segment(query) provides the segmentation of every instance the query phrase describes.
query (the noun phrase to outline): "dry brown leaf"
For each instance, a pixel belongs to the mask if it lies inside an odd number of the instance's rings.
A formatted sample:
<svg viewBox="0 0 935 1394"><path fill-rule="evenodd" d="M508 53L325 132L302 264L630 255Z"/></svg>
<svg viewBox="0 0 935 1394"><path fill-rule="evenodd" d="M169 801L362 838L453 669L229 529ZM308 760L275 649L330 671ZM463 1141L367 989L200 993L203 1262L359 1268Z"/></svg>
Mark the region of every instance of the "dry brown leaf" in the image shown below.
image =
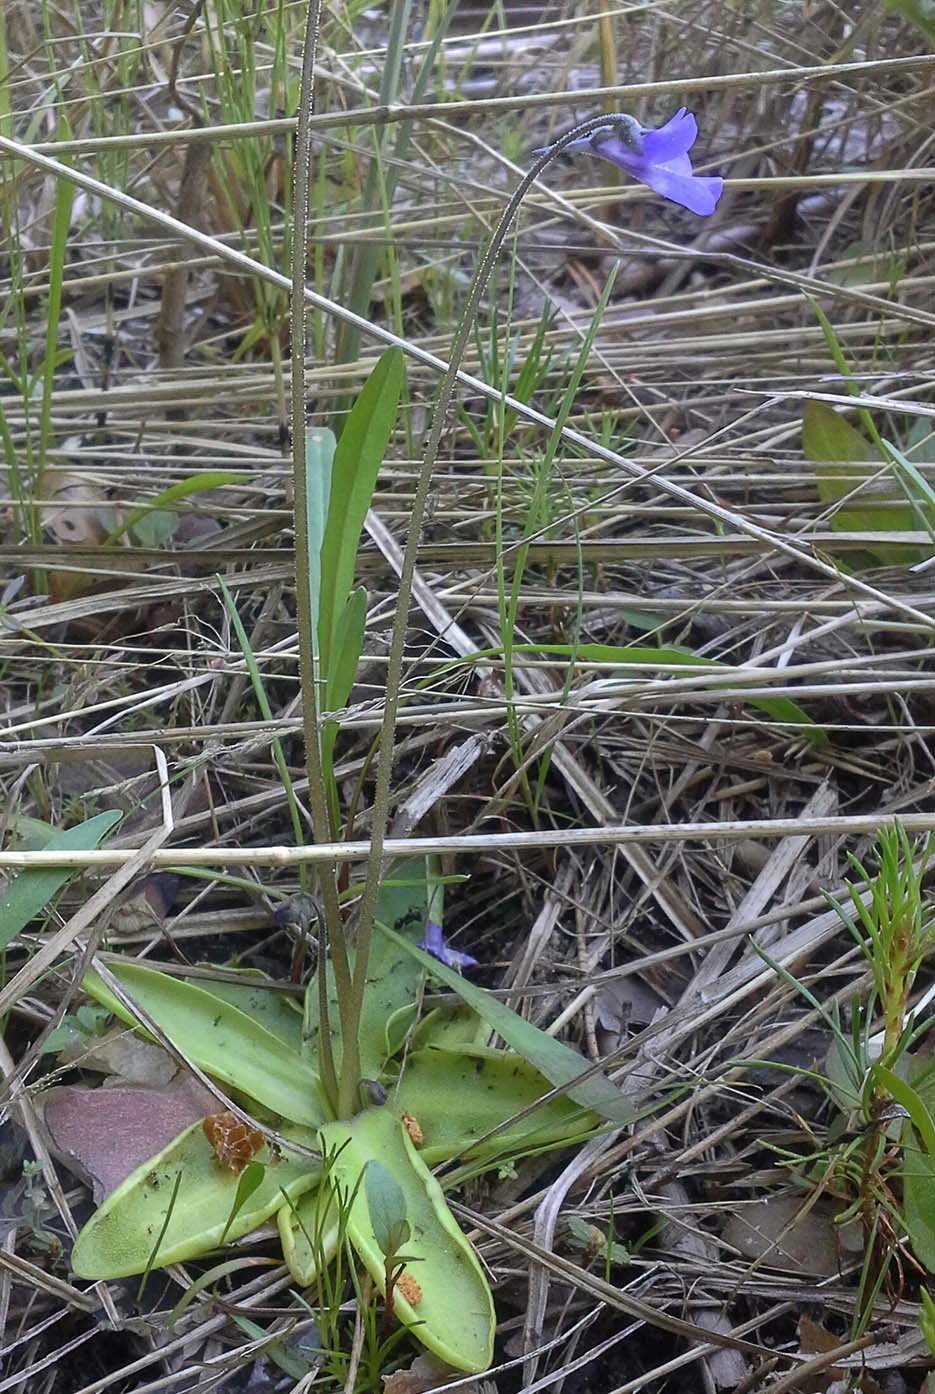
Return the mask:
<svg viewBox="0 0 935 1394"><path fill-rule="evenodd" d="M216 1107L214 1099L192 1075L185 1073L160 1089L130 1086L93 1089L80 1086L64 1086L51 1089L41 1096L43 1121L52 1153L91 1187L98 1205L135 1169L162 1150L188 1126L212 1112Z"/></svg>
<svg viewBox="0 0 935 1394"><path fill-rule="evenodd" d="M146 1086L152 1088L164 1088L176 1077L178 1066L169 1053L157 1044L143 1040L122 1024L113 1028L100 1037L83 1037L66 1045L60 1054L61 1061L68 1064L78 1064L83 1069L98 1071L116 1077L120 1085Z"/></svg>
<svg viewBox="0 0 935 1394"><path fill-rule="evenodd" d="M806 1394L836 1394L837 1390L857 1389L862 1394L882 1394L881 1385L868 1373L864 1372L854 1384L848 1383L849 1373L845 1368L830 1367L811 1377L803 1376L799 1388ZM807 1355L823 1355L834 1351L843 1344L845 1340L804 1316L799 1319L798 1326L801 1353Z"/></svg>
<svg viewBox="0 0 935 1394"><path fill-rule="evenodd" d="M738 1208L728 1222L723 1235L723 1240L748 1258L761 1261L770 1267L821 1277L836 1276L840 1269L839 1258L840 1236L834 1223L832 1209L821 1201L809 1206L808 1196L787 1193L774 1195Z"/></svg>
<svg viewBox="0 0 935 1394"><path fill-rule="evenodd" d="M451 1368L431 1353L426 1352L417 1356L408 1368L398 1370L382 1377L385 1394L422 1394L454 1379L462 1378L459 1372ZM478 1381L471 1383L459 1384L459 1394L495 1394L495 1386L489 1381Z"/></svg>

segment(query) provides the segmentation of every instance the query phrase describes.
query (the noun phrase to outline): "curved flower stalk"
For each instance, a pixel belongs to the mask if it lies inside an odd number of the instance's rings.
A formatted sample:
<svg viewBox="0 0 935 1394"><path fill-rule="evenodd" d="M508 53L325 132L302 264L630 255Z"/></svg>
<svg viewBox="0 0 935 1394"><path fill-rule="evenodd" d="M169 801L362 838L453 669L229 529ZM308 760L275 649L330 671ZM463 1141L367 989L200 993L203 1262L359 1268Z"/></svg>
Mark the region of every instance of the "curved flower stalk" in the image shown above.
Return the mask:
<svg viewBox="0 0 935 1394"><path fill-rule="evenodd" d="M683 106L668 122L656 129L644 128L630 115L609 117L607 125L599 126L589 134L568 143L564 148L569 151L583 149L610 161L636 179L664 197L703 217L714 212L723 189L723 179L718 176L695 176L688 152L697 138L697 121ZM545 153L554 147L546 146L533 153Z"/></svg>

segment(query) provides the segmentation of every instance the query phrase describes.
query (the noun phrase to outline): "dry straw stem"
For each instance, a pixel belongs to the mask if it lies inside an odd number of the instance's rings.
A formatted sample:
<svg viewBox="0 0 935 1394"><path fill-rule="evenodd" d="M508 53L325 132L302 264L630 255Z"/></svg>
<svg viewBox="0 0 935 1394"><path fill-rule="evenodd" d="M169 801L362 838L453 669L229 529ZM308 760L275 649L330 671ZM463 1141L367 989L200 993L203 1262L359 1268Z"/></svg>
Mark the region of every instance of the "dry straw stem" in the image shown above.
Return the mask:
<svg viewBox="0 0 935 1394"><path fill-rule="evenodd" d="M291 279L157 209L5 137L0 135L0 154L22 159L146 219L154 221L176 235L217 254L220 258L288 292L293 288ZM842 580L838 569L803 547L796 546L778 533L761 527L750 519L676 483L662 475L652 475L660 491L750 538L754 538L835 582ZM383 343L401 348L407 355L444 376L451 365L415 344L345 310L342 306L306 287L304 296L309 304L340 320L358 326L364 334ZM459 369L456 380L491 401L505 403L522 418L551 431L556 426L555 420ZM563 440L590 453L639 480L650 474L623 455L599 444L592 438L567 426L560 431ZM924 625L931 625L931 619L915 607L895 600L860 578L850 577L847 584L856 592L887 604L890 608ZM771 278L788 281L812 292L824 290L834 293L835 288L792 273L769 273ZM849 298L891 312L890 303L850 291ZM908 317L935 325L935 316L922 312L907 312ZM747 266L739 257L727 260Z"/></svg>
<svg viewBox="0 0 935 1394"><path fill-rule="evenodd" d="M865 76L903 71L935 69L935 56L928 54L849 63L791 67L648 82L524 94L499 98L479 98L460 103L450 101L363 107L338 113L324 112L309 118L309 130L388 124L404 121L447 118L467 112L473 115L522 112L535 109L626 101L643 97L679 96L688 92L712 93L735 89L750 89L782 83L798 83ZM297 117L194 129L79 139L59 142L37 142L26 148L38 153L72 154L97 153L105 149L152 148L168 144L188 144L195 140L232 139L258 135L284 134L296 131Z"/></svg>
<svg viewBox="0 0 935 1394"><path fill-rule="evenodd" d="M743 838L762 839L807 836L873 836L880 828L894 826L895 819L877 815L840 816L820 818L790 818L632 825L561 829L536 832L473 834L384 839L381 855L391 857L513 851L520 852L565 848L614 847L622 844L720 842ZM163 849L149 853L147 863L157 867L297 866L310 863L347 863L365 861L372 855L369 839L295 847ZM136 850L107 848L88 852L0 851L0 867L32 869L55 867L85 868L122 866L140 855ZM935 814L907 814L898 819L910 835L935 832ZM0 991L0 1009L5 999Z"/></svg>

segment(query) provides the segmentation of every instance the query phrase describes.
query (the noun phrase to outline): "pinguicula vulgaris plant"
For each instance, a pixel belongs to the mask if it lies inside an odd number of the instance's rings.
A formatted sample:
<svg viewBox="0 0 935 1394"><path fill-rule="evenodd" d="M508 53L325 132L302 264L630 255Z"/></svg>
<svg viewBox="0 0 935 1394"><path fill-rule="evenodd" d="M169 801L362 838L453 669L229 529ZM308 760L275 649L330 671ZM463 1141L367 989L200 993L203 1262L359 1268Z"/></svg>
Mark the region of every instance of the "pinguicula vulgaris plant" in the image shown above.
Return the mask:
<svg viewBox="0 0 935 1394"><path fill-rule="evenodd" d="M99 959L84 985L95 998L138 1030L165 1039L218 1087L231 1107L187 1128L124 1181L89 1220L73 1248L73 1270L88 1279L117 1278L201 1257L276 1218L283 1254L298 1285L320 1284L349 1246L386 1300L387 1313L456 1370L482 1371L491 1361L496 1317L487 1277L430 1167L448 1161L445 1186L523 1155L573 1143L604 1124L632 1122L635 1107L599 1069L462 976L470 957L444 943L442 877L429 859L381 863L413 552L406 550L387 676L366 882L348 889L347 901L360 897L354 935L344 919L333 862L320 868L319 958L299 1012L273 983L252 978L191 981L112 956ZM394 424L403 384L402 355L394 348L378 362L337 441L306 436L303 386L305 238L294 236L292 416L296 505L297 613L310 804L316 843L326 844L339 834L338 794L333 778L334 712L347 702L361 653L367 608L364 589L354 587L355 559L364 519ZM694 179L686 151L695 138L694 120L682 113L659 132L644 131L630 118L587 122L549 148L521 183L475 275L433 416L413 507L412 534L417 538L433 460L471 324L509 220L554 151L587 144L655 188L698 212L712 212L721 181ZM309 131L316 6L310 5L297 141L295 211L300 229L307 225ZM459 996L461 1007L420 1013L416 1005L431 978Z"/></svg>
<svg viewBox="0 0 935 1394"><path fill-rule="evenodd" d="M275 985L248 975L240 982L190 982L111 955L84 979L87 991L129 1025L167 1039L188 1062L225 1087L237 1114L223 1110L188 1128L132 1174L107 1198L79 1235L71 1261L77 1275L98 1279L133 1275L205 1255L276 1217L283 1253L297 1283L311 1286L348 1240L393 1312L425 1346L455 1368L478 1372L490 1363L495 1322L490 1288L476 1254L460 1230L429 1167L458 1159L460 1178L586 1136L605 1118L619 1122L633 1116L617 1089L602 1076L589 1076L586 1060L459 976L477 961L444 941L442 883L434 867L424 859L396 864L382 877L374 916L376 932L363 961L340 916L320 938L332 951L320 955L300 1012ZM402 384L402 356L392 350L377 363L336 443L327 431L309 438L309 455L317 461L317 504L311 521L318 559L310 580L317 672L329 714L345 706L361 654L367 593L354 585L354 560L381 459L392 431ZM331 836L338 832L338 793L332 772L337 722L323 720L317 757ZM466 1001L461 1011L416 1012L426 976L439 978ZM490 1048L494 1031L511 1049Z"/></svg>

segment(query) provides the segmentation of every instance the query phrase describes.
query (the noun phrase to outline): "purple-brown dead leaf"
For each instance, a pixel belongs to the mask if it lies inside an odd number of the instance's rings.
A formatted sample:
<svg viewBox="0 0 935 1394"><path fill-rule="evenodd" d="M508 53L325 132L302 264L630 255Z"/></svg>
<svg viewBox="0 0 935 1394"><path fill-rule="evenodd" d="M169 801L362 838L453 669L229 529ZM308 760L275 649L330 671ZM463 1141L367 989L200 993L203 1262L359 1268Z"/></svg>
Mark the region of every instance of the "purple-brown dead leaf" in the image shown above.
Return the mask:
<svg viewBox="0 0 935 1394"><path fill-rule="evenodd" d="M100 1204L132 1171L162 1150L185 1129L217 1108L212 1095L189 1073L160 1088L119 1085L112 1088L88 1088L81 1086L63 1086L51 1089L43 1097L43 1119L53 1154L92 1187L95 1203Z"/></svg>

